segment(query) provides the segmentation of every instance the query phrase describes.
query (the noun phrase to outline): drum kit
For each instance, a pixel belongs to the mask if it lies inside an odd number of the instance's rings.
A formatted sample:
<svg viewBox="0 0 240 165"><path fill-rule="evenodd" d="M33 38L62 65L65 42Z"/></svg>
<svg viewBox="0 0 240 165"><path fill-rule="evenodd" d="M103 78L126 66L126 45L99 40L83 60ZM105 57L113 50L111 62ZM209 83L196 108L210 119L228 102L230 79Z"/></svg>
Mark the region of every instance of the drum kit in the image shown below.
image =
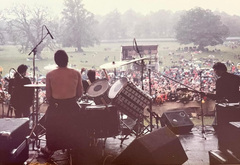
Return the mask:
<svg viewBox="0 0 240 165"><path fill-rule="evenodd" d="M144 133L141 131L146 128L142 122L144 121L144 109L149 105L151 101L151 97L136 86L126 78L123 77L118 80L111 86L106 79L101 79L97 80L89 86L86 92L86 96L89 98L85 101L81 101L80 105L84 110L86 122L86 126L90 134L94 134L95 138L102 137L112 137L118 135L121 131L121 124L125 126L124 119L129 118L136 123L137 130L131 130L137 137ZM85 106L90 101L88 100L93 100L92 104Z"/></svg>
<svg viewBox="0 0 240 165"><path fill-rule="evenodd" d="M146 127L143 123L146 118L144 115L144 109L149 106L152 100L151 96L147 94L141 89L137 87L125 77L123 77L115 81L111 86L107 79L101 79L97 80L90 85L86 91L86 99L81 99L79 104L84 110L86 116L87 122L86 126L90 133L95 134L96 137L111 137L115 136L122 131L121 126L125 126L128 128L133 128L124 123L125 120L129 120L133 121L136 125L134 130L130 130L130 132L135 134L137 137L143 134L143 130L146 130L147 125ZM122 66L139 61L141 61L148 58L143 57L145 58L135 59L127 62L119 61L104 64L99 67L105 69L115 69ZM135 130L137 126L137 131ZM89 106L90 101L92 101L90 104ZM121 143L122 145L123 139ZM97 115L98 117L94 116Z"/></svg>
<svg viewBox="0 0 240 165"><path fill-rule="evenodd" d="M135 123L138 128L138 131L134 130L132 131L137 137L143 134L142 129L147 130L143 123L146 116L144 116L144 110L151 102L151 97L143 91L137 87L125 77L122 77L111 85L107 79L101 79L97 80L91 84L88 88L86 92L86 97L81 98L78 103L83 111L82 110L85 120L86 128L89 135L95 138L102 138L113 137L117 135L121 132L121 125L127 125L123 121L126 119L130 119ZM100 67L108 69L119 67L137 61L147 59L142 57L141 59L136 59L128 62L112 63L105 64ZM36 104L33 109L33 121L34 126L37 126L39 122L39 110L38 101L36 101ZM35 99L38 100L38 89L45 87L45 84L29 84L24 86L27 88L34 88L36 92ZM39 140L37 134L35 137L37 143ZM121 143L122 145L123 139Z"/></svg>

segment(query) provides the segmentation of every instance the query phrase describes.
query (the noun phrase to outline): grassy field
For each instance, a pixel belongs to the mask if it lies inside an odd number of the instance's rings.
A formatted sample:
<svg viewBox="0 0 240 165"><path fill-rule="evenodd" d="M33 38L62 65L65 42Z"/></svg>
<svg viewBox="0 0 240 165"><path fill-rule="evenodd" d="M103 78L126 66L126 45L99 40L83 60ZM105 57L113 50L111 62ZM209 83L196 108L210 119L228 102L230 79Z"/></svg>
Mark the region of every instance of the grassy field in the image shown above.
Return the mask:
<svg viewBox="0 0 240 165"><path fill-rule="evenodd" d="M77 52L76 53L74 48L60 48L66 50L69 56L69 63L76 69L86 68L88 69L93 67L99 70L99 66L105 63L111 62L115 60L116 61L120 60L121 50L121 45L133 45L129 42L127 43L102 43L102 44L87 48L83 48L84 52L81 53ZM32 60L28 60L28 58L33 58L33 53L29 57L28 54L30 51L23 54L18 51L18 47L13 45L2 45L0 48L0 65L3 69L3 76L9 73L9 68L17 68L21 64L25 64L31 67L33 66ZM159 45L158 52L159 58L162 62L160 68L163 68L163 66L171 66L172 64L170 60L169 52L174 52L175 55L173 59L178 62L179 56L176 55L180 52L175 51L180 47L182 48L186 46L193 46L191 45L180 45L176 42L139 42L138 45ZM208 47L210 51L195 55L194 58L197 60L203 57L208 57L208 55L213 55L221 61L225 61L230 60L236 63L240 61L235 59L234 60L234 55L240 54L240 48L233 49L220 45L221 46ZM50 65L54 64L53 55L57 49L53 51L47 50L42 51L42 56L43 60L36 60L35 66L40 70L35 73L39 75L44 75L49 71L44 69L44 66ZM183 53L185 59L190 58L190 53ZM211 52L215 49L220 49L220 52Z"/></svg>

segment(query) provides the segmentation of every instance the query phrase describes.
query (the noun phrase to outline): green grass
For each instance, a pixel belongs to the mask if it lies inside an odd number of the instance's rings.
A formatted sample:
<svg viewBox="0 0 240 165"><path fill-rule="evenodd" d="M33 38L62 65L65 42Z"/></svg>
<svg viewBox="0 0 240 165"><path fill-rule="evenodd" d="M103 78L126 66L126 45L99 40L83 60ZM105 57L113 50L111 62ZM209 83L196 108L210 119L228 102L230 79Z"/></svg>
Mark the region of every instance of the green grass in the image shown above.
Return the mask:
<svg viewBox="0 0 240 165"><path fill-rule="evenodd" d="M122 45L131 45L133 44L130 42L127 43L104 43L93 47L83 48L84 52L81 53L77 52L76 53L74 48L61 48L66 50L69 56L69 64L76 66L75 69L88 68L88 69L94 67L99 70L99 66L105 63L120 60L121 48ZM17 46L9 45L2 45L0 48L0 66L4 68L2 76L8 73L10 68L16 68L22 63L30 66L30 67L34 66L32 61L27 61L27 58L34 57L32 53L29 57L28 54L30 51L23 54L19 53ZM199 59L202 57L207 57L211 54L213 55L221 61L225 61L230 60L236 63L240 61L235 59L234 58L234 54L238 55L240 51L240 48L234 49L229 48L222 46L209 47L210 52L204 52L205 53L195 55L194 58ZM159 67L167 66L171 66L172 64L170 60L169 52L173 52L177 54L176 50L180 47L185 47L185 45L180 45L176 42L145 42L139 42L138 45L155 44L159 45L158 49L159 59L163 61L163 65ZM35 74L41 75L45 75L48 71L44 69L44 66L54 64L53 56L55 51L46 50L42 52L43 60L37 60L35 65L40 71ZM190 57L190 53L185 53L183 57L188 59ZM210 51L216 48L221 50L221 52L212 52ZM174 56L174 61L178 61L180 56ZM103 60L107 57L109 57L107 61ZM186 46L192 46L191 44Z"/></svg>

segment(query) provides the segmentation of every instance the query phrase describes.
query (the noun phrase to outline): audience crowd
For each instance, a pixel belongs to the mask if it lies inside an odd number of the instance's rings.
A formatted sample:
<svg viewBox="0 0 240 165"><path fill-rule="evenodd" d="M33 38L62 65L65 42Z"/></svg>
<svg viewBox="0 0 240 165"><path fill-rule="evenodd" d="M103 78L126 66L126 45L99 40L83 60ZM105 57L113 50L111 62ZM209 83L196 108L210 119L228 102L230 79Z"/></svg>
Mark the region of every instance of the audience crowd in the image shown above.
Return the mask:
<svg viewBox="0 0 240 165"><path fill-rule="evenodd" d="M138 88L143 89L146 94L151 95L155 104L161 104L167 101L174 101L186 103L193 100L200 101L201 99L198 92L214 93L216 77L211 68L215 62L220 61L213 56L213 55L208 58L200 58L197 62L194 58L194 54L191 59L185 59L180 53L178 62L172 60L175 58L171 58L172 66L168 67L166 66L160 69L161 71L157 72L153 70L151 72L151 78L149 78L149 73L147 73L147 69L144 69L143 76L141 71L129 69L130 70L120 71L119 69L115 70L107 70L109 78L109 82L111 85L117 80L122 77L126 77L138 87ZM7 91L9 79L8 77L2 77L0 84L0 100L4 100L8 103L10 97ZM229 73L240 74L240 64L229 61L224 62L228 68ZM100 79L105 77L103 70L96 70L96 78ZM45 98L45 92L44 88L39 91L41 102L44 102ZM45 76L38 77L38 83L45 83ZM85 79L87 78L86 74L87 70L82 73L82 78ZM170 52L169 56L174 56L174 54ZM240 58L237 55L236 58ZM143 80L140 78L143 77Z"/></svg>

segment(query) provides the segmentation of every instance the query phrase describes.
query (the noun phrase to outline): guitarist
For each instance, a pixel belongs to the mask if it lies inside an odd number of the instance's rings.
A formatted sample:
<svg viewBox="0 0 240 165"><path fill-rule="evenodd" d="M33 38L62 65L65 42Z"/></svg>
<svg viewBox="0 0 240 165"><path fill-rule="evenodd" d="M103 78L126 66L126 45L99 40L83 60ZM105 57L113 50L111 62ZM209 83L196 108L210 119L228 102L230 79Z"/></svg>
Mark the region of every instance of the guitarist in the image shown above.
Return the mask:
<svg viewBox="0 0 240 165"><path fill-rule="evenodd" d="M240 102L240 93L239 89L240 85L240 77L238 76L227 72L227 68L226 65L220 62L218 62L213 65L213 67L214 71L218 78L216 82L216 93L214 94L208 94L200 93L204 96L206 96L211 99L215 100L219 102L224 102L235 103Z"/></svg>

